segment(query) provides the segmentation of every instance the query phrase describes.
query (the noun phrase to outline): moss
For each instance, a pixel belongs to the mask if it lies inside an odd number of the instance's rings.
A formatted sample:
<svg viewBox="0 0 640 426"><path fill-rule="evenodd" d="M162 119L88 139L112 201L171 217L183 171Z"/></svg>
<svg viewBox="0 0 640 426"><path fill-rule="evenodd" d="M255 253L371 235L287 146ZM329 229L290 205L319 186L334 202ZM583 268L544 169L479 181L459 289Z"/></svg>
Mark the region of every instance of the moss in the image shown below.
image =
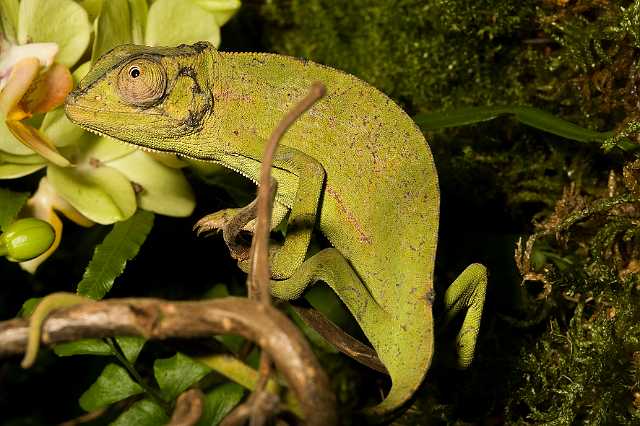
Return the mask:
<svg viewBox="0 0 640 426"><path fill-rule="evenodd" d="M636 60L640 47L639 29L640 3L626 0L526 1L484 0L470 2L463 0L413 0L387 1L353 0L335 7L335 2L327 0L272 0L262 8L268 22L267 45L274 50L308 58L342 69L359 76L389 94L411 111L444 109L466 105L531 104L553 111L594 128L607 128L628 116L637 114L637 90L640 83L640 66Z"/></svg>
<svg viewBox="0 0 640 426"><path fill-rule="evenodd" d="M437 285L444 288L470 260L488 263L492 276L477 357L470 372L458 373L435 363L415 403L400 420L400 424L413 424L421 418L450 423L487 421L514 424L635 424L640 420L640 241L639 166L630 155L605 155L602 150L579 145L504 120L427 135L438 167L442 191L441 240L438 250ZM583 126L600 130L616 129L637 139L640 106L637 95L640 87L640 0L556 0L511 2L504 0L404 0L392 1L354 0L340 4L326 0L271 0L262 7L268 49L307 58L351 72L385 91L411 113L471 105L522 104L540 107ZM530 247L522 274L530 280L525 288L511 274L513 246L519 235L534 233L538 239Z"/></svg>
<svg viewBox="0 0 640 426"><path fill-rule="evenodd" d="M517 81L518 73L511 58L520 47L520 39L531 35L527 27L534 14L535 1L527 0L517 4L500 0L486 0L474 2L443 0L425 2L416 0L384 1L357 0L342 3L342 7L335 7L335 2L324 0L298 1L270 1L263 11L274 27L268 31L269 43L275 50L309 58L343 69L364 79L413 109L434 109L464 104L490 103L498 101L516 102L522 98L523 86Z"/></svg>

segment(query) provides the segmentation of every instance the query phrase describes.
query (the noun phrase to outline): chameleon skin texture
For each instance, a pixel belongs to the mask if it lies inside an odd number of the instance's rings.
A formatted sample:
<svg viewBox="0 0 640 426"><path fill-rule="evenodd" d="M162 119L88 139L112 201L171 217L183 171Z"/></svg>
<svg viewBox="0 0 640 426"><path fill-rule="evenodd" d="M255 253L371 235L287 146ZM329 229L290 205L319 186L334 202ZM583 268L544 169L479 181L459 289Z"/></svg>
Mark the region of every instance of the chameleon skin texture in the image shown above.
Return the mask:
<svg viewBox="0 0 640 426"><path fill-rule="evenodd" d="M407 114L383 93L351 75L304 60L272 54L219 52L207 43L169 48L123 45L104 55L67 99L66 112L70 120L84 128L145 149L172 153L198 160L218 162L257 181L264 144L277 123L296 102L305 96L313 81L321 81L327 88L327 94L299 119L284 136L274 162L274 176L278 182L275 211L284 206L291 209L287 237L294 242L273 256L273 295L286 298L297 297L308 283L320 279L330 285L351 311L376 350L392 377L392 389L381 404L368 410L370 414L385 414L404 404L420 384L430 364L433 351L433 273L438 230L439 196L437 176L432 155L423 135ZM152 81L135 93L123 95L123 72L140 79L138 71L131 71L137 60L142 64L155 63L153 72L141 71L144 78L165 78L164 82ZM334 246L305 261L308 236L316 226ZM157 87L166 87L159 97Z"/></svg>

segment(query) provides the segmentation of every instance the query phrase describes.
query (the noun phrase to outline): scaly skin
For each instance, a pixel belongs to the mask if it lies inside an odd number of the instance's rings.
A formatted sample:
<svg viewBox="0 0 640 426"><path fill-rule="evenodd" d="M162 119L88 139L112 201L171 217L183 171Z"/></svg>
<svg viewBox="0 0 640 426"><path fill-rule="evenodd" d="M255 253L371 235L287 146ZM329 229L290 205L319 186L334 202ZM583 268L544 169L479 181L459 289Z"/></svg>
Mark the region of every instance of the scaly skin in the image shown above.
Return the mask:
<svg viewBox="0 0 640 426"><path fill-rule="evenodd" d="M282 116L305 94L314 80L326 85L328 93L286 132L274 160L274 176L278 182L275 211L290 211L285 242L272 257L272 293L283 299L297 298L308 284L321 280L330 285L354 315L392 377L392 388L382 403L367 410L372 415L388 414L407 401L420 384L431 362L433 350L433 273L436 250L439 210L439 189L433 158L424 137L412 120L388 97L354 76L311 62L273 54L219 52L206 43L170 48L120 46L102 57L67 100L66 112L70 120L82 127L146 149L172 153L198 160L215 161L257 181L265 141ZM470 305L459 342L462 364L470 363L478 330L487 275L482 265L471 265L444 296L452 314ZM313 226L317 226L335 247L305 259Z"/></svg>

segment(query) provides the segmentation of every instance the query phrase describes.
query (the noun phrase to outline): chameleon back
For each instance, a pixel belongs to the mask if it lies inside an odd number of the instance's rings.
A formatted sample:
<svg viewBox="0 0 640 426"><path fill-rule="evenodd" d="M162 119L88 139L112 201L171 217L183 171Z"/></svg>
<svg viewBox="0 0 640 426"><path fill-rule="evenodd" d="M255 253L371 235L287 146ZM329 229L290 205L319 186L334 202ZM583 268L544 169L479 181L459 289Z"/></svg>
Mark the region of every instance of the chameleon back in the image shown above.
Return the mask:
<svg viewBox="0 0 640 426"><path fill-rule="evenodd" d="M298 149L318 160L326 170L326 182L320 209L320 230L351 264L375 300L390 317L375 333L364 329L393 378L396 370L403 370L403 376L413 376L411 393L420 383L429 366L433 349L433 323L431 309L433 298L433 272L438 232L439 194L437 175L432 155L422 133L405 112L383 93L353 76L331 68L285 56L265 54L222 54L222 66L213 78L221 86L222 97L214 88L215 115L225 122L218 137L225 140L240 127L266 139L279 120L297 100L303 97L313 81L322 81L327 87L327 95L289 129L281 144ZM390 406L399 403L390 394L383 404Z"/></svg>

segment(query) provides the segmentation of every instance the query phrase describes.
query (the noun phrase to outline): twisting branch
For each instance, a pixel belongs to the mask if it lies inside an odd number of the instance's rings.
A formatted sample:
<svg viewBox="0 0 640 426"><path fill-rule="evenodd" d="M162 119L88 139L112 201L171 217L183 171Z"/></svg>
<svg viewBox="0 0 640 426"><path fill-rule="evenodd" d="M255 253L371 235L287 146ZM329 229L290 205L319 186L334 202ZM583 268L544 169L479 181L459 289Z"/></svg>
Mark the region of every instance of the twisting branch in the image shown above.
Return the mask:
<svg viewBox="0 0 640 426"><path fill-rule="evenodd" d="M334 397L330 390L328 379L299 330L278 310L244 298L229 297L215 300L192 302L172 302L160 299L146 298L115 299L78 305L53 312L44 322L42 338L44 344L48 345L87 338L99 338L111 336L142 336L148 339L187 338L203 337L219 334L236 334L254 342L267 352L292 389L298 400L308 425L331 425L337 423ZM0 322L0 357L23 353L26 349L29 323L24 318Z"/></svg>
<svg viewBox="0 0 640 426"><path fill-rule="evenodd" d="M269 237L272 213L272 207L277 183L271 178L271 169L275 152L281 139L289 127L306 111L325 94L326 89L320 82L314 82L308 95L292 108L273 131L266 146L261 165L259 187L256 203L257 207L256 225L250 252L250 270L247 281L247 288L249 297L256 298L264 306L268 308L271 304L270 284L271 276L269 264ZM260 358L259 377L256 387L247 401L235 408L224 421L222 426L232 426L244 424L248 416L251 426L263 426L279 407L279 402L276 396L265 390L271 374L272 361L267 351L262 351Z"/></svg>
<svg viewBox="0 0 640 426"><path fill-rule="evenodd" d="M275 152L279 142L289 127L306 111L326 93L326 87L321 82L313 82L308 95L292 108L280 122L271 135L267 144L261 165L260 176L260 183L257 198L257 213L256 226L252 242L251 275L251 282L259 296L260 300L270 300L270 281L271 275L269 269L268 255L269 247L269 237L273 203L272 190L271 169Z"/></svg>

